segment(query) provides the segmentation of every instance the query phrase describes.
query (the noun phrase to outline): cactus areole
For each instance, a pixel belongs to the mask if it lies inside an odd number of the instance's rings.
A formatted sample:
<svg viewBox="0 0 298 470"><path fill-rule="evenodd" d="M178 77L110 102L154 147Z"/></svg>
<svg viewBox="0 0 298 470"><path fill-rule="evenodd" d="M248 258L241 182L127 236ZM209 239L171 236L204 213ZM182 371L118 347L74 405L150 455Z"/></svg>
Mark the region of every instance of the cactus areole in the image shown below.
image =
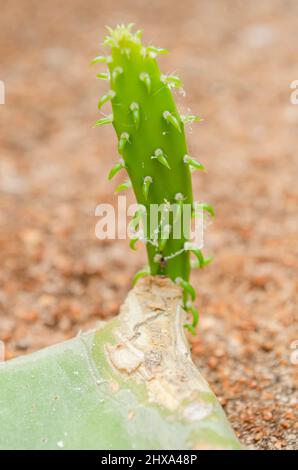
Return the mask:
<svg viewBox="0 0 298 470"><path fill-rule="evenodd" d="M195 297L195 292L189 283L190 269L190 256L192 251L198 261L198 266L202 268L209 260L205 259L200 250L185 249L194 207L191 176L191 170L204 168L200 163L189 155L185 135L184 124L200 120L195 116L181 116L178 111L172 93L171 88L181 88L182 84L177 76L166 76L161 73L156 58L167 51L153 46L144 46L141 41L142 31L132 32L132 25L119 25L113 30L108 28L109 34L104 41L104 45L110 48L110 55L96 57L91 63L105 62L108 67L108 73L99 73L98 78L110 81L110 89L98 102L99 110L106 102L111 101L113 114L103 117L95 123L95 127L112 122L118 138L119 160L109 173L110 179L121 170L126 171L129 179L116 188L116 192L132 187L138 203L145 209L146 229L143 240L146 244L150 269L137 273L136 279L147 274L167 276L182 286L184 294L183 298L184 308L193 315L192 324L186 326L193 332L198 320L198 315L192 303ZM162 210L158 221L157 229L152 230L152 221L150 221L150 207L156 205L166 208L170 203L175 209L169 216L167 222L163 223ZM174 223L183 224L180 237L174 237ZM202 208L214 215L211 206L202 203ZM138 239L137 235L129 244L133 249ZM191 212L184 210L186 206L191 207Z"/></svg>

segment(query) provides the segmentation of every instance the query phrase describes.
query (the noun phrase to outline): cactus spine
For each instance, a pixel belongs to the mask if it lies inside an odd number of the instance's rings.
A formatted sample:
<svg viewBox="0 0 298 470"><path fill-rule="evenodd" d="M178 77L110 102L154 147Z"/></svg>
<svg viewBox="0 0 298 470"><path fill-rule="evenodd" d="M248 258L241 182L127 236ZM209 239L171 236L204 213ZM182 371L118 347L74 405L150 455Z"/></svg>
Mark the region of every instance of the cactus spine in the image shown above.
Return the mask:
<svg viewBox="0 0 298 470"><path fill-rule="evenodd" d="M132 186L138 203L146 208L146 228L145 239L151 275L166 275L182 286L184 293L184 308L193 315L193 322L189 329L193 330L197 323L198 315L191 303L195 296L194 289L189 285L190 265L190 250L184 250L188 237L185 227L190 227L191 213L188 218L184 206L193 207L193 198L191 176L191 170L205 168L188 154L183 123L199 120L196 116L180 116L170 89L182 85L178 77L161 75L156 59L158 55L168 51L151 46L145 47L141 41L141 31L132 32L132 25L119 25L113 30L108 27L109 35L105 39L104 44L110 47L110 56L100 56L94 59L93 63L104 62L108 65L109 73L99 75L109 76L111 89L99 101L99 109L109 100L112 105L113 115L101 118L94 126L112 122L118 138L118 150L122 160L110 171L109 178L125 167L130 180L117 187L116 192ZM176 214L169 214L168 222L163 222L163 214L158 221L158 229L150 232L150 207L155 204L165 208L169 203L174 204L177 209ZM173 227L177 220L185 224L180 238L173 237ZM203 254L195 252L196 257L199 261L199 268L204 266ZM134 250L137 238L133 238L130 245ZM137 278L146 275L146 270L137 274ZM206 205L207 210L211 213L210 205Z"/></svg>

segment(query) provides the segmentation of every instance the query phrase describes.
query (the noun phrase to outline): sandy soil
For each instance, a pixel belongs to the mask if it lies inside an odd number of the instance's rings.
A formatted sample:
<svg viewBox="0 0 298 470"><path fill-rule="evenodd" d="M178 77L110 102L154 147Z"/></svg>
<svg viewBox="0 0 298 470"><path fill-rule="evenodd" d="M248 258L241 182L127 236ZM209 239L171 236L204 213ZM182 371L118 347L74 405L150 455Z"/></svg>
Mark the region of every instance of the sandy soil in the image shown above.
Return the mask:
<svg viewBox="0 0 298 470"><path fill-rule="evenodd" d="M268 0L243 2L239 0L129 1L72 0L44 2L32 0L12 0L1 6L0 33L0 78L6 85L6 104L0 106L1 125L0 134L0 338L5 344L5 355L7 359L71 337L100 319L115 315L129 288L134 272L146 262L143 248L135 254L129 252L126 241L98 241L95 236L95 206L101 202L117 202L112 190L117 182L109 183L105 176L117 157L114 133L110 128L93 130L90 125L97 119L97 99L105 88L95 78L96 71L87 62L99 52L105 24L114 25L118 22L134 22L145 29L145 40L170 49L172 53L160 61L164 72L175 72L183 78L187 95L177 97L182 110L190 109L205 118L189 133L190 151L206 165L208 173L194 175L196 197L215 205L217 219L206 231L206 249L216 257L214 263L202 272L194 273L193 282L199 295L197 304L202 313L199 336L192 341L194 358L220 399L242 442L251 447L262 449L297 449L298 420L297 367L291 361L293 341L298 340L297 319L298 192L297 177L297 148L298 106L290 103L290 83L298 78L297 53L298 1Z"/></svg>

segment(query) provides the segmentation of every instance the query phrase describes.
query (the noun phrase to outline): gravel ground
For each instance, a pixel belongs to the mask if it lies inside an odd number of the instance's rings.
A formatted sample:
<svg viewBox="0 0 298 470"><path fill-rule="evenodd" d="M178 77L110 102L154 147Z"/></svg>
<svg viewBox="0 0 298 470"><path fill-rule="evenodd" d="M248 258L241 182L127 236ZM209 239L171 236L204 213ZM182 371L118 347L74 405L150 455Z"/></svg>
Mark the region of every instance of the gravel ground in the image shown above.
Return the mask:
<svg viewBox="0 0 298 470"><path fill-rule="evenodd" d="M105 178L116 157L115 137L111 128L93 130L90 125L97 119L96 102L104 88L95 78L96 71L88 66L89 59L97 55L105 24L132 22L145 29L145 40L170 49L172 53L161 60L164 72L177 72L184 80L187 96L177 95L181 110L191 109L205 120L189 132L190 152L206 165L208 172L194 175L195 196L214 204L217 214L216 221L206 229L206 250L215 256L214 264L193 276L193 282L199 294L198 305L202 312L199 336L191 340L194 358L220 399L241 441L252 449L297 449L298 421L298 366L293 364L294 341L298 340L297 319L298 192L297 179L298 162L297 147L298 107L290 103L291 81L298 79L297 55L298 1L269 0L244 2L239 0L171 1L126 0L122 1L81 0L41 2L36 0L12 0L1 6L0 31L0 78L6 85L6 104L0 106L1 123L0 136L0 339L4 342L6 359L67 339L101 319L115 315L130 286L133 273L146 262L143 248L135 254L129 252L126 241L98 241L95 236L95 206L101 202L117 203L113 192L114 184Z"/></svg>

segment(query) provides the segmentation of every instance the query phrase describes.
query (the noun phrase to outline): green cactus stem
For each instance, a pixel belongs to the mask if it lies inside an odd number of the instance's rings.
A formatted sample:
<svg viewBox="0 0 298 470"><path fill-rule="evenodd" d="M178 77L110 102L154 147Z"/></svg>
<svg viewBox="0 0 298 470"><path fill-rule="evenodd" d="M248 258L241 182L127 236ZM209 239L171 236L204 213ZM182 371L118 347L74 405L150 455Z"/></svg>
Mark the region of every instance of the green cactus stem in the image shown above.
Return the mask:
<svg viewBox="0 0 298 470"><path fill-rule="evenodd" d="M147 212L146 232L144 236L151 275L164 275L179 283L185 291L185 303L189 296L194 300L195 294L189 280L191 264L190 259L191 252L186 248L189 237L192 212L188 219L184 208L186 204L194 209L191 174L195 169L204 170L204 166L189 155L185 135L184 124L201 120L195 115L181 116L176 106L171 89L183 87L180 78L175 75L165 75L161 73L156 59L159 54L165 54L167 50L151 46L145 47L141 41L141 31L133 32L131 26L118 25L114 30L108 27L109 33L103 43L110 48L109 55L96 57L91 63L106 63L109 70L108 74L102 76L109 76L111 89L100 98L98 105L100 109L110 100L113 114L99 119L94 126L112 122L118 138L118 151L122 159L109 173L109 180L124 167L127 172L130 180L117 186L116 193L132 186L138 203L146 208ZM176 205L176 213L169 215L169 220L163 225L162 214L154 232L150 231L150 206L155 205L167 205ZM175 237L173 227L178 219L185 224L179 238ZM195 256L199 258L198 267L204 267L203 256L194 251ZM135 249L139 236L134 236L130 243L130 248ZM212 214L211 206L204 205L203 209ZM193 313L193 307L185 304L185 309Z"/></svg>
<svg viewBox="0 0 298 470"><path fill-rule="evenodd" d="M146 276L131 290L118 316L94 330L79 335L69 341L41 351L0 364L0 449L70 450L74 449L135 450L141 449L156 450L178 449L199 450L237 450L242 448L233 431L219 403L200 372L192 362L188 344L180 326L186 316L180 307L181 289L167 278ZM160 310L161 303L167 306L165 310Z"/></svg>

